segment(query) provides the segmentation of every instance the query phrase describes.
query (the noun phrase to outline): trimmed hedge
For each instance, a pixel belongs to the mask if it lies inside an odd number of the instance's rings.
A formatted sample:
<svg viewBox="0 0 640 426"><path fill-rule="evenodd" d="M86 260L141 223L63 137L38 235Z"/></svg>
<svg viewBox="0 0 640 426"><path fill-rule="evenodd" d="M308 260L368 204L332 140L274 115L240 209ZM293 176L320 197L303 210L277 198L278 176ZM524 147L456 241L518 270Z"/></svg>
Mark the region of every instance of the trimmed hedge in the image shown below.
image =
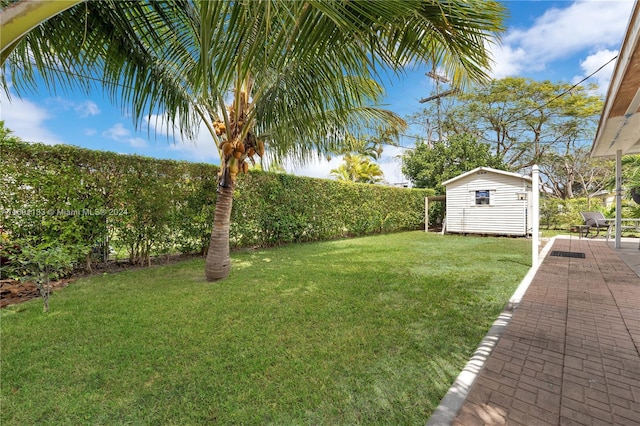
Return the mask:
<svg viewBox="0 0 640 426"><path fill-rule="evenodd" d="M148 263L150 255L173 252L190 253L204 253L208 245L214 211L217 167L212 165L163 160L97 151L62 145L53 146L4 141L0 145L1 188L0 195L1 226L10 233L12 239L29 239L72 247L88 267L102 257L111 240L126 248L131 263ZM432 193L428 190L406 189L360 184L354 184L281 174L253 171L239 178L234 199L231 230L231 244L234 248L277 245L292 242L315 241L375 233L417 229L424 225L424 197Z"/></svg>
<svg viewBox="0 0 640 426"><path fill-rule="evenodd" d="M317 241L349 236L417 229L424 225L424 198L429 191L385 187L372 185L348 183L282 174L253 172L240 178L233 202L231 244L238 247L255 246L266 246L292 242Z"/></svg>

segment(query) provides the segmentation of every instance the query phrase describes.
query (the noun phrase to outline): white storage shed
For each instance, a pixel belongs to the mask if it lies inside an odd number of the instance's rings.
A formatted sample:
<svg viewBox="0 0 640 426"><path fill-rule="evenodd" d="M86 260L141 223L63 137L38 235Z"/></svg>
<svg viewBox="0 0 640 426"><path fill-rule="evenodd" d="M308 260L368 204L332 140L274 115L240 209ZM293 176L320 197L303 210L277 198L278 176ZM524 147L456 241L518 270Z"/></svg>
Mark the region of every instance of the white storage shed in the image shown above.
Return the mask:
<svg viewBox="0 0 640 426"><path fill-rule="evenodd" d="M445 227L442 232L469 234L487 234L513 236L526 236L531 234L532 225L531 216L532 209L531 204L532 178L526 176L486 167L479 167L442 183L446 188L446 208Z"/></svg>

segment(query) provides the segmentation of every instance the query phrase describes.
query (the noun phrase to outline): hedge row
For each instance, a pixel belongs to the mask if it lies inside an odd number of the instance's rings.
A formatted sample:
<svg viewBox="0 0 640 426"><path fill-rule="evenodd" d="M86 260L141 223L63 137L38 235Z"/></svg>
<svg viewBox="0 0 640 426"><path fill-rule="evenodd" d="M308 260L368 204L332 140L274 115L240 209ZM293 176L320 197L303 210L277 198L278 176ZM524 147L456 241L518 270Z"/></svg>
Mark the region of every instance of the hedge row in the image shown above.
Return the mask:
<svg viewBox="0 0 640 426"><path fill-rule="evenodd" d="M52 146L3 141L0 146L1 188L0 194L1 226L15 239L32 238L39 242L61 244L75 249L79 258L85 259L88 267L96 260L96 247L106 248L113 239L126 248L132 263L147 263L150 255L173 252L190 253L204 253L208 245L215 204L217 167L212 165L162 160L96 151L61 145ZM424 198L429 191L344 183L327 180L251 171L239 178L232 213L231 242L233 247L269 246L292 242L315 241L382 232L416 229L424 225Z"/></svg>

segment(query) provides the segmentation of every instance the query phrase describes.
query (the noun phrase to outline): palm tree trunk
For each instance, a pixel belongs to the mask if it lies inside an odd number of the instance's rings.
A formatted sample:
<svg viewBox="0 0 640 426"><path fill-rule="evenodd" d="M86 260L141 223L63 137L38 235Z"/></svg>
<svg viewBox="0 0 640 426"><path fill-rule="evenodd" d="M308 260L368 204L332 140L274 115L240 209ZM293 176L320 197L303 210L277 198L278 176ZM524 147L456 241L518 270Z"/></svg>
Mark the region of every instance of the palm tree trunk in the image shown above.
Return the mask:
<svg viewBox="0 0 640 426"><path fill-rule="evenodd" d="M231 265L229 243L230 221L235 183L230 180L225 186L219 186L217 195L213 227L205 264L205 271L207 282L216 281L224 279L229 276Z"/></svg>

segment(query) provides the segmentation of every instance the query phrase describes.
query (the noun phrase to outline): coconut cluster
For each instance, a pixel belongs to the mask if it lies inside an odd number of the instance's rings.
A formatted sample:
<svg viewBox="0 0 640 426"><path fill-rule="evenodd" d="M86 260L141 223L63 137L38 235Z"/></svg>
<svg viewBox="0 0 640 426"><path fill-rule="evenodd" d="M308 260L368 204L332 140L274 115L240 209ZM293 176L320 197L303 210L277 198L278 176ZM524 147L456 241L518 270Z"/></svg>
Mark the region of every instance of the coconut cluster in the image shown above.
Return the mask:
<svg viewBox="0 0 640 426"><path fill-rule="evenodd" d="M232 175L236 174L240 171L247 173L249 166L246 160L248 159L255 165L254 157L256 154L260 157L264 156L265 150L264 142L258 139L250 130L241 141L238 137L244 123L242 120L230 123L231 132L227 132L227 127L222 120L216 120L213 124L216 135L223 136L219 147L222 153Z"/></svg>

